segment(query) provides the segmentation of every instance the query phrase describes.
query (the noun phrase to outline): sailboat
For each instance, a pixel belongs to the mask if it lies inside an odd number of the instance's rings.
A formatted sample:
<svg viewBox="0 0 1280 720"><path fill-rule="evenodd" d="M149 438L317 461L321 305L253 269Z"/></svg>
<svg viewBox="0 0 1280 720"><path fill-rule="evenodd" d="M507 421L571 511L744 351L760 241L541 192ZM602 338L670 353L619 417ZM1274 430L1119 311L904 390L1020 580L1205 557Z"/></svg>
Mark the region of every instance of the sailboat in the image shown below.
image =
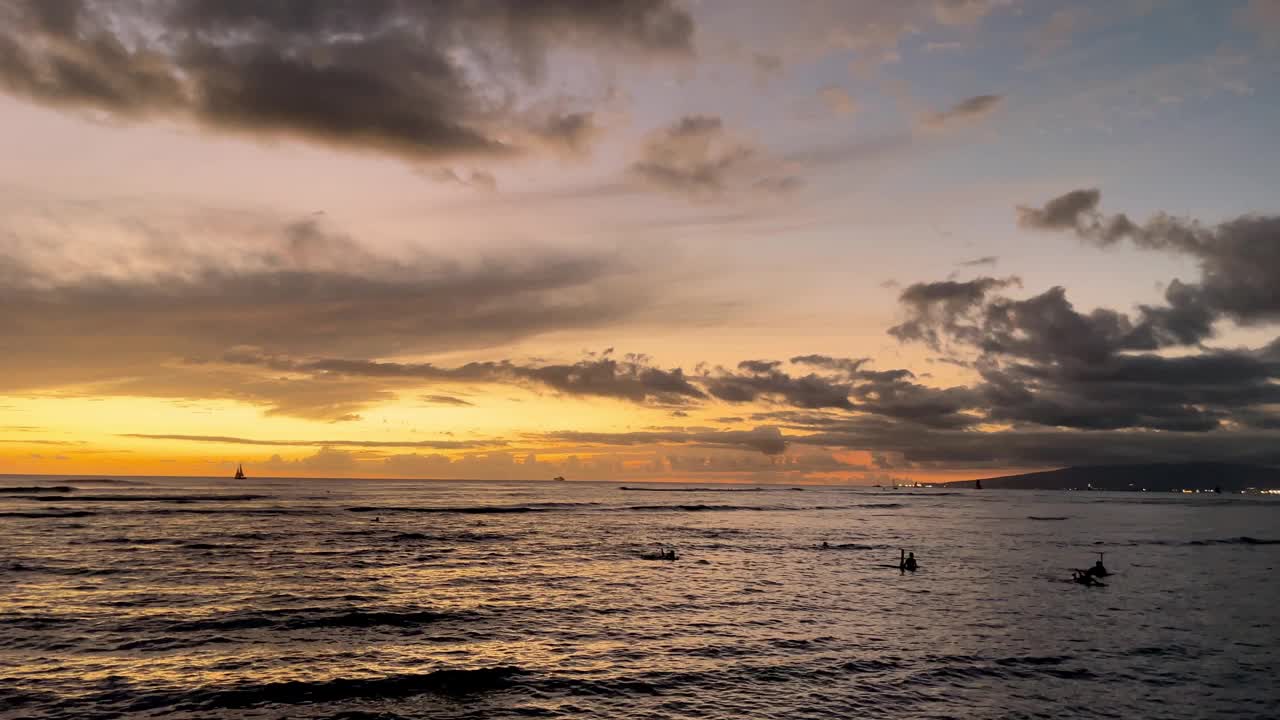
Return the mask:
<svg viewBox="0 0 1280 720"><path fill-rule="evenodd" d="M238 464L238 466L234 478L238 480L246 479L242 466L242 464Z"/></svg>

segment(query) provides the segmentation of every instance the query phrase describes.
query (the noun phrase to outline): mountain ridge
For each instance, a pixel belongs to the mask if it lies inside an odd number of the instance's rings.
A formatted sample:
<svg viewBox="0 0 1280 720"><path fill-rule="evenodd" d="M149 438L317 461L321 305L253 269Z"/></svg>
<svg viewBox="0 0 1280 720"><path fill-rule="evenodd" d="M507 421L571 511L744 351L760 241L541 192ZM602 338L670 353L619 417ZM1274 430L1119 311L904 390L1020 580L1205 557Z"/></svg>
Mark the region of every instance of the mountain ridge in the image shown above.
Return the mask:
<svg viewBox="0 0 1280 720"><path fill-rule="evenodd" d="M1280 469L1259 465L1213 462L1157 463L1071 466L1047 471L981 478L981 487L991 489L1059 489L1127 491L1168 491L1187 490L1212 491L1218 487L1224 492L1237 492L1256 489L1280 489ZM945 482L944 487L974 487L975 480Z"/></svg>

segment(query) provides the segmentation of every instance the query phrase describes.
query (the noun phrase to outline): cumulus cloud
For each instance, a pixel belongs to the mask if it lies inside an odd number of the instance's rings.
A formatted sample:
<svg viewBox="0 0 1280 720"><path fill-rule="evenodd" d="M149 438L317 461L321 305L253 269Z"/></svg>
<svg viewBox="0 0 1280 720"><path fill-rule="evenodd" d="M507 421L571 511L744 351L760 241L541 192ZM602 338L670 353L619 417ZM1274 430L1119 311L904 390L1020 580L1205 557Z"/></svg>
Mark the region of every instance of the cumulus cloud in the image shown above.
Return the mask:
<svg viewBox="0 0 1280 720"><path fill-rule="evenodd" d="M889 329L888 333L901 341L921 341L936 349L940 349L945 338L955 338L963 342L972 342L973 332L970 322L974 314L990 292L1020 284L1020 279L1012 276L1005 278L983 277L968 281L947 281L914 283L900 292L899 301L909 316L906 321Z"/></svg>
<svg viewBox="0 0 1280 720"><path fill-rule="evenodd" d="M0 9L0 90L40 103L99 111L121 119L182 118L219 131L297 138L347 148L382 151L419 159L463 154L498 155L523 151L543 141L580 143L591 114L581 113L529 124L520 111L520 98L539 83L549 50L567 48L599 59L607 55L680 56L692 53L694 29L691 16L668 0L606 0L601 2L493 0L461 3L407 2L393 0L250 3L189 0L94 3L77 0L17 0Z"/></svg>
<svg viewBox="0 0 1280 720"><path fill-rule="evenodd" d="M923 126L934 129L938 129L971 122L985 118L994 112L1003 103L1003 97L999 95L981 95L965 99L944 110L921 115L920 122Z"/></svg>
<svg viewBox="0 0 1280 720"><path fill-rule="evenodd" d="M1071 232L1083 241L1104 248L1127 242L1139 250L1167 252L1192 257L1199 262L1201 275L1197 282L1180 282L1170 285L1166 297L1170 308L1149 312L1153 322L1161 318L1190 322L1205 331L1209 316L1224 316L1245 324L1280 320L1280 294L1276 290L1275 278L1280 277L1280 215L1247 215L1211 226L1161 212L1142 224L1121 213L1108 216L1100 211L1101 192L1096 189L1079 189L1050 200L1041 207L1019 207L1019 224L1030 229ZM1168 330L1176 335L1189 332L1175 328Z"/></svg>
<svg viewBox="0 0 1280 720"><path fill-rule="evenodd" d="M726 402L741 403L760 401L778 401L804 408L835 407L849 409L853 407L848 398L850 387L846 382L812 373L797 377L782 370L780 362L752 361L742 361L735 370L720 368L707 375L703 380L709 395Z"/></svg>
<svg viewBox="0 0 1280 720"><path fill-rule="evenodd" d="M1068 299L1065 288L1057 287L1028 298L1008 298L989 282L975 281L960 288L951 282L920 285L920 291L903 296L913 319L890 331L902 341L923 342L952 353L967 353L966 365L976 370L981 381L970 387L933 392L932 402L953 403L958 427L963 421L1090 430L1144 429L1188 433L1216 431L1245 418L1265 417L1280 398L1280 364L1264 350L1202 350L1193 355L1169 356L1151 352L1162 348L1196 346L1208 331L1207 319L1176 303L1160 308L1141 306L1136 317L1104 307L1081 313ZM1169 296L1179 298L1177 285Z"/></svg>

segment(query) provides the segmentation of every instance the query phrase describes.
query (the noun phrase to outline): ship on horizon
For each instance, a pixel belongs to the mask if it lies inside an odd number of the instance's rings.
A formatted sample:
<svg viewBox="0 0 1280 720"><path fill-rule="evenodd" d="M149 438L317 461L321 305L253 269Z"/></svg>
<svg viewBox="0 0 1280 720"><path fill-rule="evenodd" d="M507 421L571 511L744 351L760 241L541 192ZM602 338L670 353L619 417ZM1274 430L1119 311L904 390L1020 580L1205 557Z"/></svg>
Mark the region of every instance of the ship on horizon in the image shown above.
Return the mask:
<svg viewBox="0 0 1280 720"><path fill-rule="evenodd" d="M243 469L242 464L238 464L237 469L234 476L234 479L241 480L246 479Z"/></svg>

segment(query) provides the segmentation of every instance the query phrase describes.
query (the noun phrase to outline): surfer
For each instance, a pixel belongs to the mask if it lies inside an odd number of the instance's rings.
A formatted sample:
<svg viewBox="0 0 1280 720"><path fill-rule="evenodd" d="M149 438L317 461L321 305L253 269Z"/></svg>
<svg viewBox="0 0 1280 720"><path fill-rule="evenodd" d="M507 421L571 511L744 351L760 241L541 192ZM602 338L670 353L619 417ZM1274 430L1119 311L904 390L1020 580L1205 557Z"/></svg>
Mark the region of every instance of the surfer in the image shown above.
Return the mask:
<svg viewBox="0 0 1280 720"><path fill-rule="evenodd" d="M1086 572L1093 577L1104 577L1109 575L1109 572L1103 563L1103 557L1104 553L1099 553L1099 558L1091 568Z"/></svg>
<svg viewBox="0 0 1280 720"><path fill-rule="evenodd" d="M820 549L830 549L830 545L828 541L823 541L820 547Z"/></svg>
<svg viewBox="0 0 1280 720"><path fill-rule="evenodd" d="M908 553L900 559L900 570L904 571L910 571L914 572L919 568L913 552L912 553Z"/></svg>
<svg viewBox="0 0 1280 720"><path fill-rule="evenodd" d="M1096 579L1090 570L1073 570L1072 581L1076 583L1091 587L1105 587L1105 584Z"/></svg>

